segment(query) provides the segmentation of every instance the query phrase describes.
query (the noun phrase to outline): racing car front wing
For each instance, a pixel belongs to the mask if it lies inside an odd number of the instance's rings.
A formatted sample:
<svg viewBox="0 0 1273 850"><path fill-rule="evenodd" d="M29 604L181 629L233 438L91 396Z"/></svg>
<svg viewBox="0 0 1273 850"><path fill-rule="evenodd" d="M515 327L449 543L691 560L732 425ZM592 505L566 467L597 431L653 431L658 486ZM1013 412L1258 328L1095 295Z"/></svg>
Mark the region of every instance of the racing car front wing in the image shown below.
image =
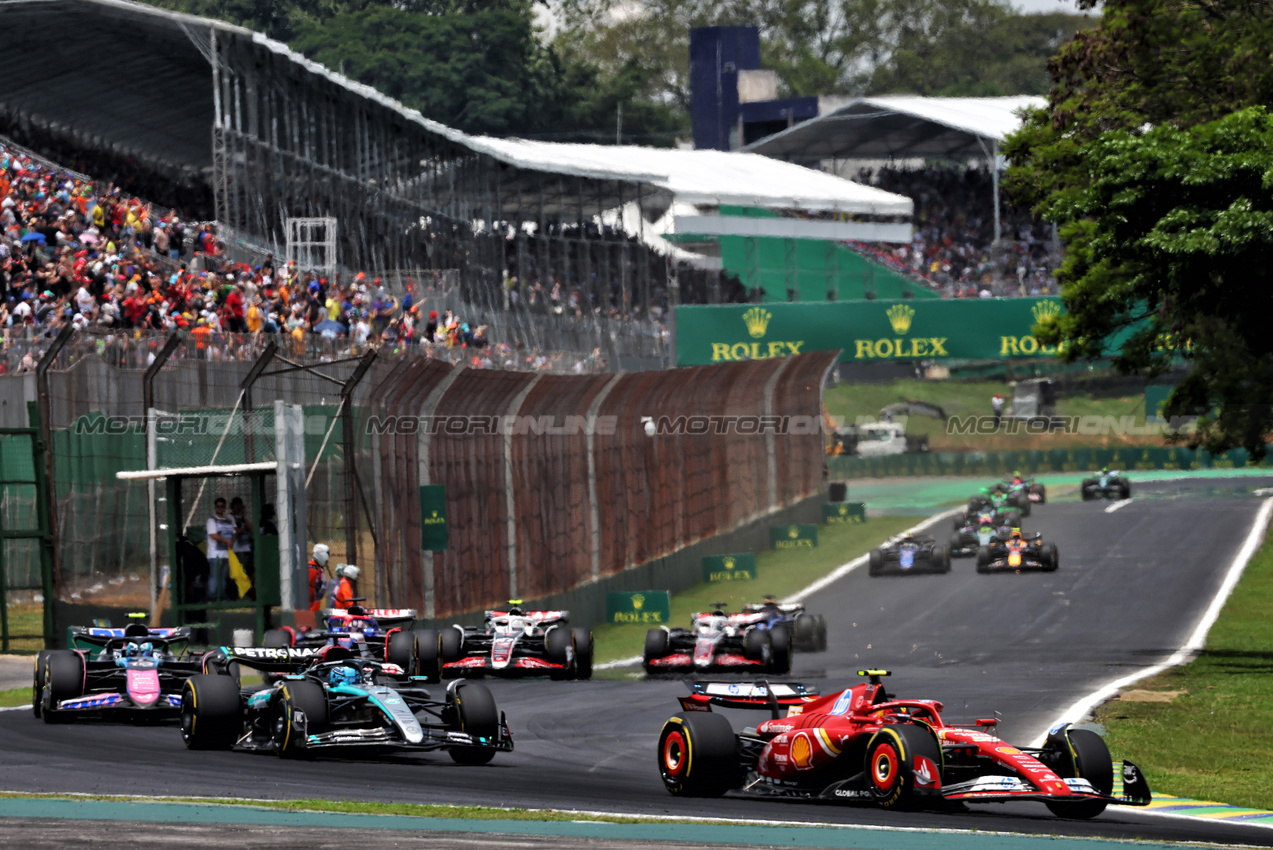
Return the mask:
<svg viewBox="0 0 1273 850"><path fill-rule="evenodd" d="M493 738L477 737L466 733L422 725L423 739L414 743L405 740L397 730L384 727L369 729L339 729L311 735L306 731L307 723L304 712L297 710L292 721L294 730L300 733L298 737L304 749L315 750L336 747L363 747L370 746L429 751L457 747L489 748L501 752L511 752L514 748L512 735L503 712L500 713L500 723L497 735Z"/></svg>

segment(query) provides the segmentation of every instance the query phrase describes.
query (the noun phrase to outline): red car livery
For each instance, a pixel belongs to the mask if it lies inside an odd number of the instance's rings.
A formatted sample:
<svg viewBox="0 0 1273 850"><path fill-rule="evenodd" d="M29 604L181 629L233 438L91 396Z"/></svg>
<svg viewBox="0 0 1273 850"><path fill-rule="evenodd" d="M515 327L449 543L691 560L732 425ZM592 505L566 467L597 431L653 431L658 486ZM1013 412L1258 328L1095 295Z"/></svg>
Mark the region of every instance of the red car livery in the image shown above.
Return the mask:
<svg viewBox="0 0 1273 850"><path fill-rule="evenodd" d="M861 671L870 681L824 697L797 683L692 683L690 696L681 698L682 712L666 722L659 740L658 765L664 784L674 795L715 796L743 787L753 794L870 802L886 808L913 808L952 803L1039 801L1061 817L1092 818L1111 804L1144 806L1151 802L1149 787L1135 764L1123 762L1121 794L1114 794L1114 766L1103 740L1091 731L1062 726L1052 729L1042 748L1015 747L993 734L994 720L979 720L975 726L948 725L941 717L942 703L927 699L898 700L886 693L880 678L888 671ZM770 709L772 718L736 734L723 716L711 713L711 707Z"/></svg>

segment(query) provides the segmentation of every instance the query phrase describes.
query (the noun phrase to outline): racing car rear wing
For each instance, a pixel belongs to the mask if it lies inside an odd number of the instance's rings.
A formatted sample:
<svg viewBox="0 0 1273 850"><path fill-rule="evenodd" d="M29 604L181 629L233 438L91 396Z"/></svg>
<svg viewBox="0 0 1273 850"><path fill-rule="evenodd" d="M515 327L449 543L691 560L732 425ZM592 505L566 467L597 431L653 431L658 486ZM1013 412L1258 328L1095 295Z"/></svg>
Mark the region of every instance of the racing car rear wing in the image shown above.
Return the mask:
<svg viewBox="0 0 1273 850"><path fill-rule="evenodd" d="M687 682L691 695L678 698L683 711L710 711L711 704L726 708L770 710L775 718L779 716L781 706L792 706L814 701L819 698L817 688L794 682L770 683L765 680L758 680L754 683L715 681L701 681Z"/></svg>

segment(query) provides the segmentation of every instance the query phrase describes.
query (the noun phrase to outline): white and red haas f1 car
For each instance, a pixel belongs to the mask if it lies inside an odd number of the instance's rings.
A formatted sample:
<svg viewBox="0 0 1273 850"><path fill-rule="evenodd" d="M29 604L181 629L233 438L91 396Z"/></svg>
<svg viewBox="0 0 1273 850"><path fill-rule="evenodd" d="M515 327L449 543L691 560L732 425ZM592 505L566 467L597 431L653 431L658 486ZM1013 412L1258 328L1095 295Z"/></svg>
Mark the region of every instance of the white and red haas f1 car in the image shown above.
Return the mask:
<svg viewBox="0 0 1273 850"><path fill-rule="evenodd" d="M692 614L692 628L686 629L664 627L651 629L647 633L643 653L643 667L648 674L734 671L785 674L791 669L792 637L787 623L771 623L772 613L760 610L730 615L723 610L726 603L715 603L713 611Z"/></svg>
<svg viewBox="0 0 1273 850"><path fill-rule="evenodd" d="M1043 748L1014 747L993 734L994 720L979 720L971 727L948 724L941 718L942 703L927 699L900 700L885 692L881 679L888 671L858 671L870 680L824 697L797 683L693 682L690 696L680 698L683 711L665 723L658 743L658 767L667 791L681 796L719 796L736 789L756 795L799 797L869 803L895 809L935 807L952 804L1039 801L1061 817L1093 818L1110 805L1148 806L1152 796L1142 773L1129 761L1122 764L1120 793L1115 793L1115 771L1105 743L1096 733L1064 725L1051 729ZM724 716L710 712L712 706L769 710L772 718L736 733Z"/></svg>
<svg viewBox="0 0 1273 850"><path fill-rule="evenodd" d="M568 611L523 611L518 600L510 600L507 610L486 610L483 627L465 627L457 625L439 630L421 630L416 632L417 665L420 675L435 681L445 677L476 677L491 675L504 677L547 676L554 679L590 679L592 674L594 640L590 629L569 626Z"/></svg>

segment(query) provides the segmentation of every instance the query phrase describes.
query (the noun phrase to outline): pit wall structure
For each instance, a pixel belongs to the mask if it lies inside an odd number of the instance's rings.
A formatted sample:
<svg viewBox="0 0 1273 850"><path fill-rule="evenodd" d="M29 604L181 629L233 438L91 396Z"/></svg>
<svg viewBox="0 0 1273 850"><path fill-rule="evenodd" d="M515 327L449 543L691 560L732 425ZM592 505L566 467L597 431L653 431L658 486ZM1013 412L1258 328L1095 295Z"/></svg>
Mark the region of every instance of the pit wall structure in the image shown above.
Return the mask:
<svg viewBox="0 0 1273 850"><path fill-rule="evenodd" d="M823 384L836 352L825 352L771 360L632 374L565 376L475 371L427 360L401 364L372 388L366 411L377 424L367 439L373 474L374 514L381 522L376 556L377 596L398 606L417 608L424 621L461 615L517 597L570 606L582 624L609 589L680 588L699 572L697 558L713 552L711 541L727 548L742 542L724 535L765 534L768 521L789 522L808 511L814 517L824 480L822 434L646 434L644 418L688 416L820 416ZM449 429L384 425L487 415L580 418L598 427L563 433L448 433ZM422 549L418 487L445 483L449 545L445 551L427 552Z"/></svg>

